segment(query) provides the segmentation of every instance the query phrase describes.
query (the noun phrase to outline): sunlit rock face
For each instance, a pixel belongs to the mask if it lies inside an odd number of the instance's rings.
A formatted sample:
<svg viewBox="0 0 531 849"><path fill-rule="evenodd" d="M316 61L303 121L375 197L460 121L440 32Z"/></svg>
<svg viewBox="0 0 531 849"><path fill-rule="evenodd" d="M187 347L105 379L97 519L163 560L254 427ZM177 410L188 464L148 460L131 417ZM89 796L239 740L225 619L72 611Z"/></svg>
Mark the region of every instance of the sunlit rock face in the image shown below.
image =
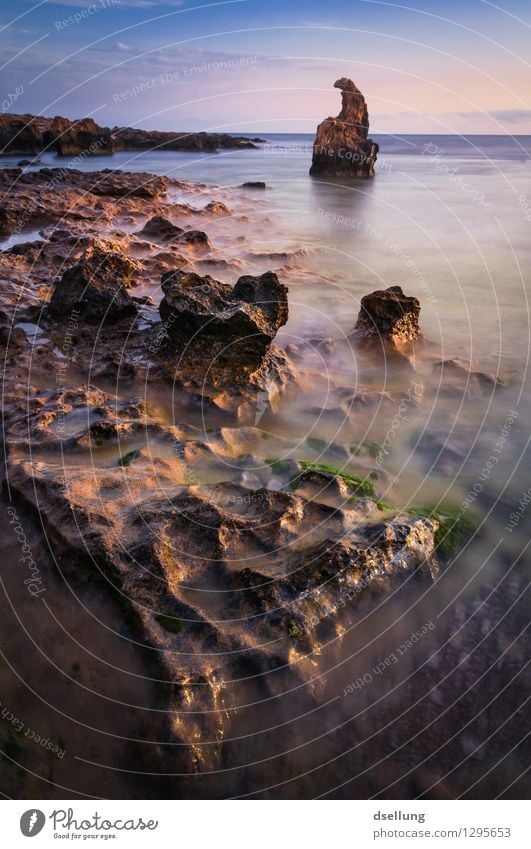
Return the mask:
<svg viewBox="0 0 531 849"><path fill-rule="evenodd" d="M253 370L259 367L268 351L279 328L287 322L288 314L287 290L272 271L258 277L242 276L234 288L208 276L202 277L194 273L176 271L165 274L162 279L163 298L160 305L160 314L172 342L178 352L187 359L191 357L195 365L205 360L214 369L233 365Z"/></svg>
<svg viewBox="0 0 531 849"><path fill-rule="evenodd" d="M333 176L366 178L374 176L374 168L378 151L378 144L368 138L369 122L367 106L364 96L350 79L341 78L333 84L342 91L342 109L337 117L328 117L318 126L313 149L313 155L310 176Z"/></svg>

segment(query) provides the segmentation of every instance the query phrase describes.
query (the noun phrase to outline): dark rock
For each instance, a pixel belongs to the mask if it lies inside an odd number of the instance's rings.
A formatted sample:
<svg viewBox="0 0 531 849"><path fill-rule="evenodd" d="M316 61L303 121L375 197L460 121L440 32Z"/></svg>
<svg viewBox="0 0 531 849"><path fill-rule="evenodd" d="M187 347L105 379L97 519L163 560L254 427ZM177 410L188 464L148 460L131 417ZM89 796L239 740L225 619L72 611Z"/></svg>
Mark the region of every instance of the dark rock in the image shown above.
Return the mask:
<svg viewBox="0 0 531 849"><path fill-rule="evenodd" d="M14 211L4 208L0 208L0 236L7 237L16 231L16 230L19 225L19 219L24 220L23 214L19 215Z"/></svg>
<svg viewBox="0 0 531 849"><path fill-rule="evenodd" d="M336 176L365 178L374 176L374 169L379 145L368 138L369 122L367 106L363 95L350 79L342 78L333 84L342 91L342 110L336 118L328 117L318 126L313 149L312 165L309 174L319 176Z"/></svg>
<svg viewBox="0 0 531 849"><path fill-rule="evenodd" d="M208 213L214 215L227 215L231 214L231 210L227 205L222 202L212 200L203 208L202 212Z"/></svg>
<svg viewBox="0 0 531 849"><path fill-rule="evenodd" d="M266 189L266 183L262 181L247 181L242 184L241 188L254 189L258 189L262 190Z"/></svg>
<svg viewBox="0 0 531 849"><path fill-rule="evenodd" d="M169 337L176 350L194 359L200 358L219 367L233 362L244 368L255 368L259 366L268 350L280 326L286 323L288 316L287 289L279 281L274 273L268 272L258 277L245 276L239 279L234 289L208 276L202 277L194 273L187 273L180 270L163 274L162 285L164 296L160 305L160 314Z"/></svg>
<svg viewBox="0 0 531 849"><path fill-rule="evenodd" d="M98 324L103 321L112 322L137 314L137 307L126 290L131 283L131 277L134 267L122 254L112 253L94 252L91 256L66 271L56 283L49 307L51 313L58 316L70 315L74 310L79 310L82 320L90 324Z"/></svg>
<svg viewBox="0 0 531 849"><path fill-rule="evenodd" d="M502 379L489 373L473 370L467 362L457 358L435 362L433 366L433 371L439 373L439 383L437 390L453 397L472 396L491 393L496 389L506 385Z"/></svg>
<svg viewBox="0 0 531 849"><path fill-rule="evenodd" d="M158 215L151 218L136 235L146 238L161 242L166 242L174 240L184 232L183 229L173 224L165 217Z"/></svg>
<svg viewBox="0 0 531 849"><path fill-rule="evenodd" d="M49 133L54 141L54 146L59 156L96 155L113 153L116 148L115 143L109 130L98 125L90 117L73 122L65 118L59 116L54 118L49 129Z"/></svg>
<svg viewBox="0 0 531 849"><path fill-rule="evenodd" d="M244 137L236 137L222 133L208 133L204 132L192 133L184 133L153 131L149 131L131 128L115 128L112 134L118 149L129 150L184 150L206 152L215 152L221 148L229 148L255 149L254 141Z"/></svg>
<svg viewBox="0 0 531 849"><path fill-rule="evenodd" d="M204 231L196 230L185 230L175 225L165 217L158 215L151 218L141 230L136 235L142 238L147 238L156 242L163 243L178 242L206 248L211 247L207 235Z"/></svg>
<svg viewBox="0 0 531 849"><path fill-rule="evenodd" d="M417 298L405 295L400 286L394 286L384 290L379 290L363 297L361 301L361 307L352 337L358 344L376 348L382 348L404 354L409 353L414 342L422 338L419 327L420 304Z"/></svg>
<svg viewBox="0 0 531 849"><path fill-rule="evenodd" d="M215 152L221 148L255 149L255 141L243 136L237 137L222 133L184 133L151 131L129 128L113 128L101 127L89 118L72 121L63 117L47 118L38 116L5 114L0 116L0 149L4 155L36 155L44 150L57 152L60 156L97 155L113 153L117 150L186 150L206 152Z"/></svg>
<svg viewBox="0 0 531 849"><path fill-rule="evenodd" d="M96 181L92 180L89 189L92 194L103 196L151 199L159 199L166 193L166 189L169 182L167 178L143 174L125 174L118 171L110 173L102 179Z"/></svg>

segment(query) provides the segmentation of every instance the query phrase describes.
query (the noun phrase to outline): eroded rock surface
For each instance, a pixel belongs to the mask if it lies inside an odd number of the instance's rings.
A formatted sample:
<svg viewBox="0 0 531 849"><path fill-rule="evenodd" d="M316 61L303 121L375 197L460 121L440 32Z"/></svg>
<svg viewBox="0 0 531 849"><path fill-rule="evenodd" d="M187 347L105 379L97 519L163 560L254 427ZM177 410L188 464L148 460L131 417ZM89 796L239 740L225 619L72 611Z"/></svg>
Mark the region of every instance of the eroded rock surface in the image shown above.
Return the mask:
<svg viewBox="0 0 531 849"><path fill-rule="evenodd" d="M422 337L419 325L420 303L417 298L405 295L400 286L394 286L384 290L378 290L363 297L357 321L351 337L357 344L378 351L395 352L406 355L411 353L415 343L421 341Z"/></svg>
<svg viewBox="0 0 531 849"><path fill-rule="evenodd" d="M378 144L368 137L369 119L365 98L351 79L341 78L334 83L334 87L340 89L342 94L342 109L337 117L328 117L318 126L313 149L312 164L309 175L318 176L333 176L365 178L374 176L374 171L378 150Z"/></svg>
<svg viewBox="0 0 531 849"><path fill-rule="evenodd" d="M85 321L91 324L99 324L104 321L112 322L137 314L137 307L126 289L130 286L134 266L128 259L120 254L100 251L93 251L91 255L85 258L64 273L60 279L56 281L49 308L52 315L66 317L75 312Z"/></svg>
<svg viewBox="0 0 531 849"><path fill-rule="evenodd" d="M248 276L241 277L233 288L212 278L178 270L163 275L162 284L164 295L160 305L160 314L168 334L176 350L187 360L207 362L215 370L231 364L251 372L261 365L279 328L287 322L288 316L287 290L272 271L258 277Z"/></svg>

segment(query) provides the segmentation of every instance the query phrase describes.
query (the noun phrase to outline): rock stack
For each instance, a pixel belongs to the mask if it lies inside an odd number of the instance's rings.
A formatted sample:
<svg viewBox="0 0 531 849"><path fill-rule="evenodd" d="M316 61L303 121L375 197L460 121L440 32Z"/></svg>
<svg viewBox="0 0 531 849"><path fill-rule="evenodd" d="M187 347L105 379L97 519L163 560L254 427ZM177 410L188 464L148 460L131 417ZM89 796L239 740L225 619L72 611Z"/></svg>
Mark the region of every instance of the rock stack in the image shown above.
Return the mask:
<svg viewBox="0 0 531 849"><path fill-rule="evenodd" d="M369 124L368 110L364 96L350 79L342 78L333 84L342 91L342 110L336 118L328 117L318 126L313 149L313 155L310 176L333 176L363 178L373 177L378 150L378 144L368 138Z"/></svg>

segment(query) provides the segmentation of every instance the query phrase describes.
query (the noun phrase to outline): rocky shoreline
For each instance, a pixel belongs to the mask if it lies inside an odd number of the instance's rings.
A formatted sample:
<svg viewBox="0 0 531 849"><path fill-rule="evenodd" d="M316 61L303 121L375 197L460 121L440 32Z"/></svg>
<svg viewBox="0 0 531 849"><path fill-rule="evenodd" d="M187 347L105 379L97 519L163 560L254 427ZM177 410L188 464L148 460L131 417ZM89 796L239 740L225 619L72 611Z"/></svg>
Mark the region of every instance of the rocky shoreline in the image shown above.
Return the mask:
<svg viewBox="0 0 531 849"><path fill-rule="evenodd" d="M212 152L230 148L253 149L264 139L234 136L224 133L150 131L127 127L101 127L93 119L87 118L72 121L60 116L52 118L29 115L1 114L0 119L0 156L37 156L44 152L55 152L58 156L65 157L108 155L122 150L134 151L157 150Z"/></svg>
<svg viewBox="0 0 531 849"><path fill-rule="evenodd" d="M276 271L239 274L209 234L213 222L232 216L229 194L188 182L145 174L45 169L29 174L15 168L0 171L2 235L16 235L20 242L0 253L0 335L5 365L3 434L6 457L4 496L21 514L42 522L53 558L61 573L99 585L123 613L123 632L151 649L158 677L170 683L164 707L168 712L167 741L179 746L178 771L192 773L219 767L226 716L238 706L239 692L230 682L249 678L265 698L275 698L281 674L301 687L320 648L337 638L344 627L336 612L347 613L413 576L431 582L444 560L437 546L451 530L445 516L400 511L378 499L378 475L370 465L370 449L329 445L315 453L294 449L266 426L277 406L305 396L310 383L299 351L281 348L276 337L289 317L289 292ZM365 298L352 336L361 356L381 348L409 368L413 349L424 344L419 325L419 302L396 287ZM352 404L363 409L379 399L334 385L331 394L347 421ZM231 202L256 203L247 193L236 191ZM320 702L310 687L304 696L307 709ZM26 229L39 227L40 238L22 242ZM322 460L323 451L341 458L335 467ZM209 267L224 271L223 282L204 272ZM175 768L175 760L160 753L161 765ZM218 741L206 751L193 741Z"/></svg>

